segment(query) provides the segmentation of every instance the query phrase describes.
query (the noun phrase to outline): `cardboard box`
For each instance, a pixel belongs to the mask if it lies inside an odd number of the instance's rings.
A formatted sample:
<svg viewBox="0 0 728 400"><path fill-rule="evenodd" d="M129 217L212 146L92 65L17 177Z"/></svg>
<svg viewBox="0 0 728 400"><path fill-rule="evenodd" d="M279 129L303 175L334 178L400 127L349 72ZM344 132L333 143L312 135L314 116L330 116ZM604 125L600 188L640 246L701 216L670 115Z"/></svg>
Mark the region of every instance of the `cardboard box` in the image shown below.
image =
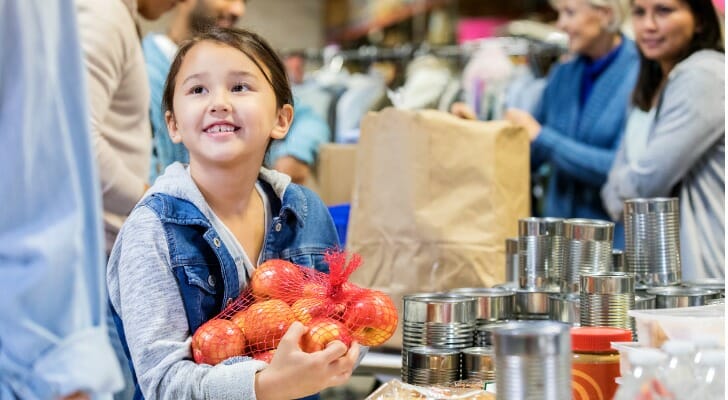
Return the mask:
<svg viewBox="0 0 728 400"><path fill-rule="evenodd" d="M318 163L316 170L316 183L318 187L318 193L324 202L328 205L335 205L351 202L354 182L356 159L356 144L345 144L327 143L320 147Z"/></svg>

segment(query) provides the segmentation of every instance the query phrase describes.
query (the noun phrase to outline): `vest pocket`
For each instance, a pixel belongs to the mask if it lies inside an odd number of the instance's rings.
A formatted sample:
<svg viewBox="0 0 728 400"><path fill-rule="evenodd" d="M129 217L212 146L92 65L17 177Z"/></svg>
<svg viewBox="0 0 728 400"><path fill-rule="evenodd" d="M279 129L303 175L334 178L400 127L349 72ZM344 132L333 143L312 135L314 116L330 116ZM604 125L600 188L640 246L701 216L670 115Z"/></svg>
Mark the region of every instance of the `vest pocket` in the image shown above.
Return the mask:
<svg viewBox="0 0 728 400"><path fill-rule="evenodd" d="M212 274L207 266L183 266L184 273L188 285L196 287L209 294L213 295L217 293L215 286L217 282L217 278Z"/></svg>
<svg viewBox="0 0 728 400"><path fill-rule="evenodd" d="M211 270L215 266L201 265L186 265L173 268L174 273L179 285L180 292L188 321L190 332L194 333L196 329L210 318L220 312L222 300L221 301L222 289L220 280L222 278Z"/></svg>

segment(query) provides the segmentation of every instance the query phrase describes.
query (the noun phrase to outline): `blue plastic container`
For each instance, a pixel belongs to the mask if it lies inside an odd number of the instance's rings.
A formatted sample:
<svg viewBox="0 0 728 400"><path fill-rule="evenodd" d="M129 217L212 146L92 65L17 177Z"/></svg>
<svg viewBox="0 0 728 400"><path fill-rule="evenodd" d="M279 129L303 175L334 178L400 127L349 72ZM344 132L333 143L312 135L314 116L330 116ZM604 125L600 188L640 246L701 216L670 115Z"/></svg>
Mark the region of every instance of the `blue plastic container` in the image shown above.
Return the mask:
<svg viewBox="0 0 728 400"><path fill-rule="evenodd" d="M333 206L329 206L328 209L331 215L337 231L342 249L346 244L346 237L348 225L349 216L350 212L350 204L345 204L337 205Z"/></svg>

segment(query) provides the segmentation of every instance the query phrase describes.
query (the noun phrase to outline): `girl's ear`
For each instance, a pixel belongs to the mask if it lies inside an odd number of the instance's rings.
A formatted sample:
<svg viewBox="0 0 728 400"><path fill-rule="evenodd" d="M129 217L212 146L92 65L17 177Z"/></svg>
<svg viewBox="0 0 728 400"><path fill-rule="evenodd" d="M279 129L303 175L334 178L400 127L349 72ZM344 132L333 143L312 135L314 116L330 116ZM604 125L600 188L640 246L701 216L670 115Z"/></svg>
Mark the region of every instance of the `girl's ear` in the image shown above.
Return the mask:
<svg viewBox="0 0 728 400"><path fill-rule="evenodd" d="M181 143L182 139L178 129L176 120L174 116L171 111L165 111L165 119L168 130L168 133L173 143Z"/></svg>
<svg viewBox="0 0 728 400"><path fill-rule="evenodd" d="M289 104L284 104L278 112L276 122L271 133L271 138L280 140L284 138L288 131L293 120L294 112L293 107Z"/></svg>

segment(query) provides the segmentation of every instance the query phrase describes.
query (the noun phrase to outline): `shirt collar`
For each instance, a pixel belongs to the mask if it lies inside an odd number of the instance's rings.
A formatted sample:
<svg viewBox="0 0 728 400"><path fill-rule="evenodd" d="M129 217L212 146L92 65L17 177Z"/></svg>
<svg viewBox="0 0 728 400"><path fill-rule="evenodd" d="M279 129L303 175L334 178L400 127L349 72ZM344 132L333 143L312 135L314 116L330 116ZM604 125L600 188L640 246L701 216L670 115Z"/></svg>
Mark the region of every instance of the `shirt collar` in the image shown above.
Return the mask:
<svg viewBox="0 0 728 400"><path fill-rule="evenodd" d="M586 59L585 68L585 72L593 77L600 75L616 58L623 47L624 47L625 39L622 35L620 44L605 55L595 60Z"/></svg>

